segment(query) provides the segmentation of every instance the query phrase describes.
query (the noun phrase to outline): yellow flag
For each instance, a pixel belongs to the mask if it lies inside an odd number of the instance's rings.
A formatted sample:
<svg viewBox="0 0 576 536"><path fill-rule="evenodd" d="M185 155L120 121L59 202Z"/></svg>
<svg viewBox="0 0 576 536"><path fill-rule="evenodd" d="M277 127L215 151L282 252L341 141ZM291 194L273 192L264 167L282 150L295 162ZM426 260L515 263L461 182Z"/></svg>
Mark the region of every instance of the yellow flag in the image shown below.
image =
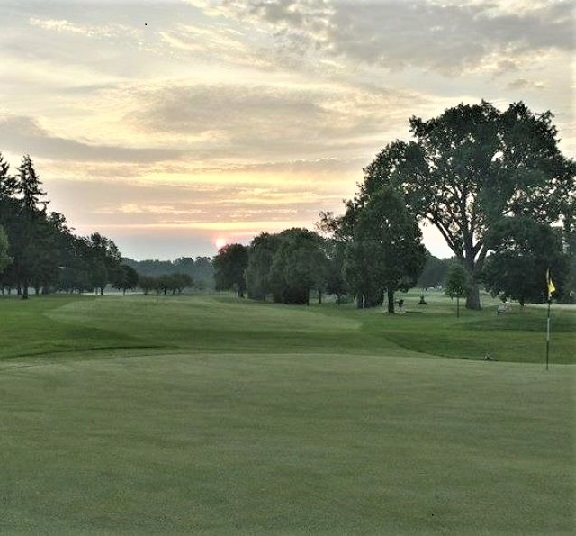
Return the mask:
<svg viewBox="0 0 576 536"><path fill-rule="evenodd" d="M554 293L556 289L555 288L553 281L550 274L550 269L547 269L546 275L546 279L548 292L548 298L550 301L552 293Z"/></svg>

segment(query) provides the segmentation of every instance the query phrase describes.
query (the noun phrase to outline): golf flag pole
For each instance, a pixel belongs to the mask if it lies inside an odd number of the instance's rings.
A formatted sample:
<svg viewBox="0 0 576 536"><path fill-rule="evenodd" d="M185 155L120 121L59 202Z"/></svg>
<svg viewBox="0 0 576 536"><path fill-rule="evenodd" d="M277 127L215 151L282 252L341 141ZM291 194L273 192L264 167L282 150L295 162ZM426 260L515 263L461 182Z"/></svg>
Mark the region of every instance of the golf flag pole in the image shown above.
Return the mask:
<svg viewBox="0 0 576 536"><path fill-rule="evenodd" d="M550 323L551 309L552 293L556 290L550 274L550 269L548 268L546 272L547 296L547 318L546 341L546 350L545 367L548 371L549 361L550 334Z"/></svg>
<svg viewBox="0 0 576 536"><path fill-rule="evenodd" d="M545 366L546 370L548 370L549 364L549 358L550 336L550 318L551 302L552 301L548 300L547 313L547 321L546 344L546 351Z"/></svg>

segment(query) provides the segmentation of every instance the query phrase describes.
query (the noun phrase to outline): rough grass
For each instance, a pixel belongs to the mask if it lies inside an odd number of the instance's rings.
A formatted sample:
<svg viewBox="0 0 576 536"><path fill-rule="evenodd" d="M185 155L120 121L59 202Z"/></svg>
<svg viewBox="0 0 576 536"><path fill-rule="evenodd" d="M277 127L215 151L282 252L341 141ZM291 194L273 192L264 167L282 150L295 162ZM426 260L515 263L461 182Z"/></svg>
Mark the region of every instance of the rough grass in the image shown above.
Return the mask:
<svg viewBox="0 0 576 536"><path fill-rule="evenodd" d="M526 334L519 314L495 318L491 311L465 315L458 322L441 299L424 313L410 312L392 317L380 313L328 306L304 308L241 303L231 298L163 298L134 296L31 299L27 302L0 300L0 332L3 342L0 365L0 505L0 534L295 534L572 534L574 530L574 368L555 364L545 372L536 352L527 354L536 364L440 359L433 355L441 346L432 334L461 333L483 348L494 334L510 333L518 341ZM571 317L566 315L564 333L569 341ZM527 312L536 324L543 311ZM414 352L418 343L428 349L427 355ZM401 347L394 339L403 334Z"/></svg>

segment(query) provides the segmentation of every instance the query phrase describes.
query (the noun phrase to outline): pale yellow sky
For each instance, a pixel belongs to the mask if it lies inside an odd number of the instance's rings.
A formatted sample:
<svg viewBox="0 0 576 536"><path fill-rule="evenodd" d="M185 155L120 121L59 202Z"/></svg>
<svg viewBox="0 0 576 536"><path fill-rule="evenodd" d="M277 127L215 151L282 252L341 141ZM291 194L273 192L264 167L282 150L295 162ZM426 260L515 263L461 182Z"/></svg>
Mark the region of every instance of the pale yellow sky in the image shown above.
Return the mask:
<svg viewBox="0 0 576 536"><path fill-rule="evenodd" d="M98 231L115 241L125 256L136 258L167 258L216 254L215 239L247 242L260 231L278 231L294 226L313 228L320 211L342 211L342 200L353 196L366 166L384 145L396 138L408 139L409 116L432 117L461 102L478 102L483 98L502 108L521 99L534 111L554 111L566 156L575 156L576 144L572 107L574 42L572 1L483 1L315 0L57 1L3 1L0 6L3 31L0 35L0 150L15 169L24 153L31 154L52 202L49 208L64 213L80 235ZM450 255L439 236L428 227L425 231L426 245L437 256Z"/></svg>

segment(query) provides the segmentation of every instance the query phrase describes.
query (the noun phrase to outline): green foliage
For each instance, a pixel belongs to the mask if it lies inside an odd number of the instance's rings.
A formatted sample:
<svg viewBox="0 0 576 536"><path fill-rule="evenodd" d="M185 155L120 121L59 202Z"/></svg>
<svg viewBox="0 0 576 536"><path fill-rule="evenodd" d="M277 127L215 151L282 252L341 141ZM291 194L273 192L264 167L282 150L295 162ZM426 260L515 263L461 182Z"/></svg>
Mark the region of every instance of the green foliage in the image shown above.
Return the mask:
<svg viewBox="0 0 576 536"><path fill-rule="evenodd" d="M47 212L48 201L43 200L46 194L42 188L42 184L29 155L24 156L16 176L10 176L8 165L0 153L0 224L4 227L10 247L9 254L13 260L2 276L2 290L11 293L14 288L24 298L28 298L28 287L33 287L37 293L47 293L55 289L82 292L105 286L111 279L120 262L120 253L113 242L96 232L89 238L75 236L67 225L63 214Z"/></svg>
<svg viewBox="0 0 576 536"><path fill-rule="evenodd" d="M215 272L214 276L216 284L216 290L228 290L234 288L240 297L244 297L246 290L246 270L248 263L248 248L241 244L228 244L219 250L218 254L213 260L213 264Z"/></svg>
<svg viewBox="0 0 576 536"><path fill-rule="evenodd" d="M466 295L470 287L470 276L460 262L454 261L450 267L447 273L445 285L445 293L452 298L456 297L457 303L457 317L460 317L459 300Z"/></svg>
<svg viewBox="0 0 576 536"><path fill-rule="evenodd" d="M365 170L365 177L359 200L367 199L386 183L401 189L412 212L436 226L455 255L468 271L470 278L467 306L473 309L480 308L478 282L489 247L487 239L489 231L504 216L528 216L543 224L556 221L574 194L574 162L563 158L557 146L557 132L550 112L535 115L522 102L511 104L503 113L483 100L479 105L459 105L428 121L415 117L410 120L411 131L416 140L408 143L397 141L386 146Z"/></svg>
<svg viewBox="0 0 576 536"><path fill-rule="evenodd" d="M275 302L290 304L309 304L310 298L310 292L312 288L318 289L324 287L328 266L328 260L322 246L322 238L316 233L303 229L294 228L284 231L278 235L279 243L274 255L269 277Z"/></svg>
<svg viewBox="0 0 576 536"><path fill-rule="evenodd" d="M155 290L159 289L159 278L149 276L139 275L138 280L138 285L145 295L148 295L151 290Z"/></svg>
<svg viewBox="0 0 576 536"><path fill-rule="evenodd" d="M326 286L329 269L329 262L325 247L325 241L316 233L303 229L293 228L274 235L262 233L253 240L248 249L248 263L246 271L246 277L249 297L265 301L267 294L272 294L276 303L309 304L311 289L315 288L321 292Z"/></svg>
<svg viewBox="0 0 576 536"><path fill-rule="evenodd" d="M417 286L422 288L442 286L446 278L447 272L453 260L449 259L439 259L427 252L426 262L422 271L418 279Z"/></svg>
<svg viewBox="0 0 576 536"><path fill-rule="evenodd" d="M446 276L445 287L445 294L451 297L464 297L468 291L469 283L469 276L463 266L458 262L452 262Z"/></svg>
<svg viewBox="0 0 576 536"><path fill-rule="evenodd" d="M270 274L273 262L275 252L279 240L277 235L266 233L261 233L252 240L249 247L248 262L246 271L247 293L249 298L264 301L266 300L267 295L271 293Z"/></svg>
<svg viewBox="0 0 576 536"><path fill-rule="evenodd" d="M176 273L168 276L161 276L159 279L159 288L163 291L165 295L171 291L173 296L177 293L181 294L186 287L191 287L193 284L193 279L189 275Z"/></svg>
<svg viewBox="0 0 576 536"><path fill-rule="evenodd" d="M12 260L8 253L9 245L7 236L1 224L0 227L0 276L6 267L10 264Z"/></svg>
<svg viewBox="0 0 576 536"><path fill-rule="evenodd" d="M394 313L394 304L393 295L398 290L407 290L415 284L426 260L426 249L421 242L422 236L416 220L407 210L401 194L389 186L384 186L374 192L361 203L349 204L349 209L346 216L352 223L350 231L353 238L348 242L347 257L347 275L352 289L363 304L380 301L385 291L388 296L388 311Z"/></svg>
<svg viewBox="0 0 576 536"><path fill-rule="evenodd" d="M0 204L2 204L4 210L6 207L5 201L9 200L14 196L16 192L17 186L16 178L9 173L10 166L6 161L0 152Z"/></svg>
<svg viewBox="0 0 576 536"><path fill-rule="evenodd" d="M541 224L530 218L522 217L505 218L495 226L491 235L491 247L495 252L487 258L483 273L483 278L486 288L494 295L498 295L505 301L509 298L516 300L522 305L526 303L544 303L547 299L547 287L545 277L546 270L551 269L556 289L557 296L562 296L566 288L565 283L569 272L568 260L562 249L562 240L559 231L546 224Z"/></svg>
<svg viewBox="0 0 576 536"><path fill-rule="evenodd" d="M127 290L137 288L139 281L139 277L137 271L133 268L122 263L113 273L111 282L113 287L119 290L123 290L124 295Z"/></svg>
<svg viewBox="0 0 576 536"><path fill-rule="evenodd" d="M20 198L22 209L22 213L33 217L39 213L45 213L48 202L40 199L47 194L42 190L42 183L36 172L34 165L29 155L25 155L22 159L21 165L18 169L18 173L15 184L15 192Z"/></svg>
<svg viewBox="0 0 576 536"><path fill-rule="evenodd" d="M122 263L135 269L140 276L144 277L159 278L159 277L177 274L188 275L194 282L194 286L212 289L214 288L214 270L211 258L205 257L198 257L194 258L186 257L182 257L174 260L165 260L149 259L138 261L127 258L122 259Z"/></svg>
<svg viewBox="0 0 576 536"><path fill-rule="evenodd" d="M345 269L346 247L344 242L334 239L325 239L323 246L327 259L326 272L325 290L327 294L336 296L337 305L341 303L344 297L349 291L350 288L345 276Z"/></svg>
<svg viewBox="0 0 576 536"><path fill-rule="evenodd" d="M154 277L138 275L136 271L137 279L137 284L142 290L145 295L148 295L151 290L158 294L162 293L167 296L169 292L173 295L180 294L188 287L192 287L194 284L194 280L187 274L174 273L169 275L165 275Z"/></svg>

